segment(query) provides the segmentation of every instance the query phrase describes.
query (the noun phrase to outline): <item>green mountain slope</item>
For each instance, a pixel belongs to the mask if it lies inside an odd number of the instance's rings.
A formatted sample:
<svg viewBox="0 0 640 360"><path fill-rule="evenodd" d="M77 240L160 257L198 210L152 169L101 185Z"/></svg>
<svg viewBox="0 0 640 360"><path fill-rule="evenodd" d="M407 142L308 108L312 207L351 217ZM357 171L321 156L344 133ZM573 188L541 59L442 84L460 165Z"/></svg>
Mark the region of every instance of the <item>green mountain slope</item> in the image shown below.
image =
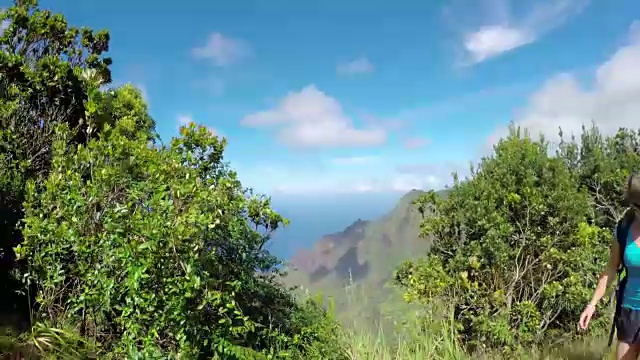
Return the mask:
<svg viewBox="0 0 640 360"><path fill-rule="evenodd" d="M343 231L325 236L316 242L315 246L310 250L301 251L292 258L285 281L289 285L300 286L303 290L333 298L337 315L347 325L367 326L373 329L380 327L387 328L394 325L385 320L393 315L395 319L403 319L399 314L407 314L411 307L403 301L401 292L389 284L395 268L405 260L424 255L430 246L430 241L419 237L421 215L411 202L425 192L418 190L412 190L401 198L393 210L381 218L371 221L357 220ZM447 191L439 191L440 195L445 196Z"/></svg>

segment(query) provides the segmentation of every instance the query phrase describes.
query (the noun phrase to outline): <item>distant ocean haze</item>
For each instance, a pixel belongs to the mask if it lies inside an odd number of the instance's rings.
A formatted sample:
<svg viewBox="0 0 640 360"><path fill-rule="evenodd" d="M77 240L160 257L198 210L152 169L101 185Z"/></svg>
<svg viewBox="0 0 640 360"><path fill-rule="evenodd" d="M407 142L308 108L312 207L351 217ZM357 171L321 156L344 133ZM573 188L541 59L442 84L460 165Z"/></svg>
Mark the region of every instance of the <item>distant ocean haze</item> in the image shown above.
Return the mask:
<svg viewBox="0 0 640 360"><path fill-rule="evenodd" d="M343 230L357 220L375 220L390 211L402 195L398 193L378 194L362 194L319 196L306 196L276 195L272 196L273 209L289 220L290 224L274 233L268 247L270 252L284 260L288 260L300 250L312 248L315 243L324 236Z"/></svg>

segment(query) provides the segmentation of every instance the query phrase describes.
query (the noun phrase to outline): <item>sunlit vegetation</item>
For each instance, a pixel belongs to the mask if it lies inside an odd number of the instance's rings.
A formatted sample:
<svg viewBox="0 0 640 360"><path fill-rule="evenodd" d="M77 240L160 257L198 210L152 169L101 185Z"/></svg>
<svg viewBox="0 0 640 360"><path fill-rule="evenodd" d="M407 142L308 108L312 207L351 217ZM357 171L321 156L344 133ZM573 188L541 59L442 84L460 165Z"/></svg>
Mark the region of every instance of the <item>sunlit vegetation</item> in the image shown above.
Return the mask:
<svg viewBox="0 0 640 360"><path fill-rule="evenodd" d="M108 32L70 26L62 15L38 8L37 0L19 0L0 14L0 22L9 26L0 35L0 263L2 308L0 324L6 331L0 342L0 351L16 356L45 358L154 359L384 359L550 358L599 358L608 351L601 342L611 319L604 303L588 333L578 333L575 324L594 287L606 259L612 226L625 210L621 194L624 181L632 172L640 170L640 132L626 128L611 136L602 135L597 128L585 128L578 138L565 139L555 147L516 128L496 145L493 154L480 162L467 180L456 178L446 197L429 192L414 201L413 207L424 215L421 224L407 223L434 245L388 275L416 312L394 322L396 335L388 337L369 326L344 327L323 299L300 297L281 283L280 261L264 248L273 232L288 222L271 208L269 198L245 188L224 156L226 140L193 123L181 127L180 135L162 144L140 91L131 85L111 87Z"/></svg>

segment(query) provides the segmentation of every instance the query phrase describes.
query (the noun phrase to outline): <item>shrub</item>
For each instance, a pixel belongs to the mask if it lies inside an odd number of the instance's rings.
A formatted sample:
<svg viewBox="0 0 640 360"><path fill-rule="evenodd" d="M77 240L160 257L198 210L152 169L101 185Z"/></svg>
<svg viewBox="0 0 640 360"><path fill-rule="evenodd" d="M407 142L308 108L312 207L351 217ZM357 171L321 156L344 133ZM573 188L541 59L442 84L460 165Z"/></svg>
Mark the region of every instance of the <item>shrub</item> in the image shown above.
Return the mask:
<svg viewBox="0 0 640 360"><path fill-rule="evenodd" d="M312 330L322 316L317 313L313 324L297 319L310 307L297 305L289 292L276 283L278 260L263 249L269 233L285 221L270 208L268 199L249 194L221 159L225 142L193 124L181 129L182 137L173 140L170 147L157 148L149 144L146 131L135 132L135 123L123 119L113 128L107 127L102 136L69 153L64 130L58 132L51 172L41 187L32 181L28 185L23 243L15 252L29 264L23 280L37 287L37 317L57 323L75 323L82 336L96 340L106 357L137 357L180 356L188 358L207 356L242 357L247 349L266 354L283 345L303 348L323 337Z"/></svg>
<svg viewBox="0 0 640 360"><path fill-rule="evenodd" d="M432 193L418 200L420 208L433 208L434 215L425 219L422 225L423 235L433 237L434 247L425 260L405 264L397 271L396 280L407 288L407 299L429 302L438 297L454 304L459 333L464 343L472 349L483 343L491 347L514 348L544 341L550 337L574 332L576 319L591 296L598 275L606 263L609 245L612 240L611 230L598 227L594 222L595 213L589 191L580 185L580 179L561 157L550 156L547 142L543 138L536 142L512 127L510 135L495 146L495 155L483 159L466 182L456 180L447 199L440 199Z"/></svg>

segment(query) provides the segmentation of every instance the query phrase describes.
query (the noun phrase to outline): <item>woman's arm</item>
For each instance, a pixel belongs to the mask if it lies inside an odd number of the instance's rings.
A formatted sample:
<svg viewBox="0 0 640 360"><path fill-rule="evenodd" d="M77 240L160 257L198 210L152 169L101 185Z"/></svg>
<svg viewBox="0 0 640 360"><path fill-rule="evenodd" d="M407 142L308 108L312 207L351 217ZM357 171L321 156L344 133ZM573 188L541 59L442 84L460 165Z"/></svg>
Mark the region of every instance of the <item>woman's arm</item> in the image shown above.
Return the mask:
<svg viewBox="0 0 640 360"><path fill-rule="evenodd" d="M587 306L595 307L600 300L604 295L607 289L611 284L613 280L616 276L617 270L621 263L620 258L621 253L620 244L614 236L612 244L610 248L610 254L607 266L601 274L591 300Z"/></svg>

